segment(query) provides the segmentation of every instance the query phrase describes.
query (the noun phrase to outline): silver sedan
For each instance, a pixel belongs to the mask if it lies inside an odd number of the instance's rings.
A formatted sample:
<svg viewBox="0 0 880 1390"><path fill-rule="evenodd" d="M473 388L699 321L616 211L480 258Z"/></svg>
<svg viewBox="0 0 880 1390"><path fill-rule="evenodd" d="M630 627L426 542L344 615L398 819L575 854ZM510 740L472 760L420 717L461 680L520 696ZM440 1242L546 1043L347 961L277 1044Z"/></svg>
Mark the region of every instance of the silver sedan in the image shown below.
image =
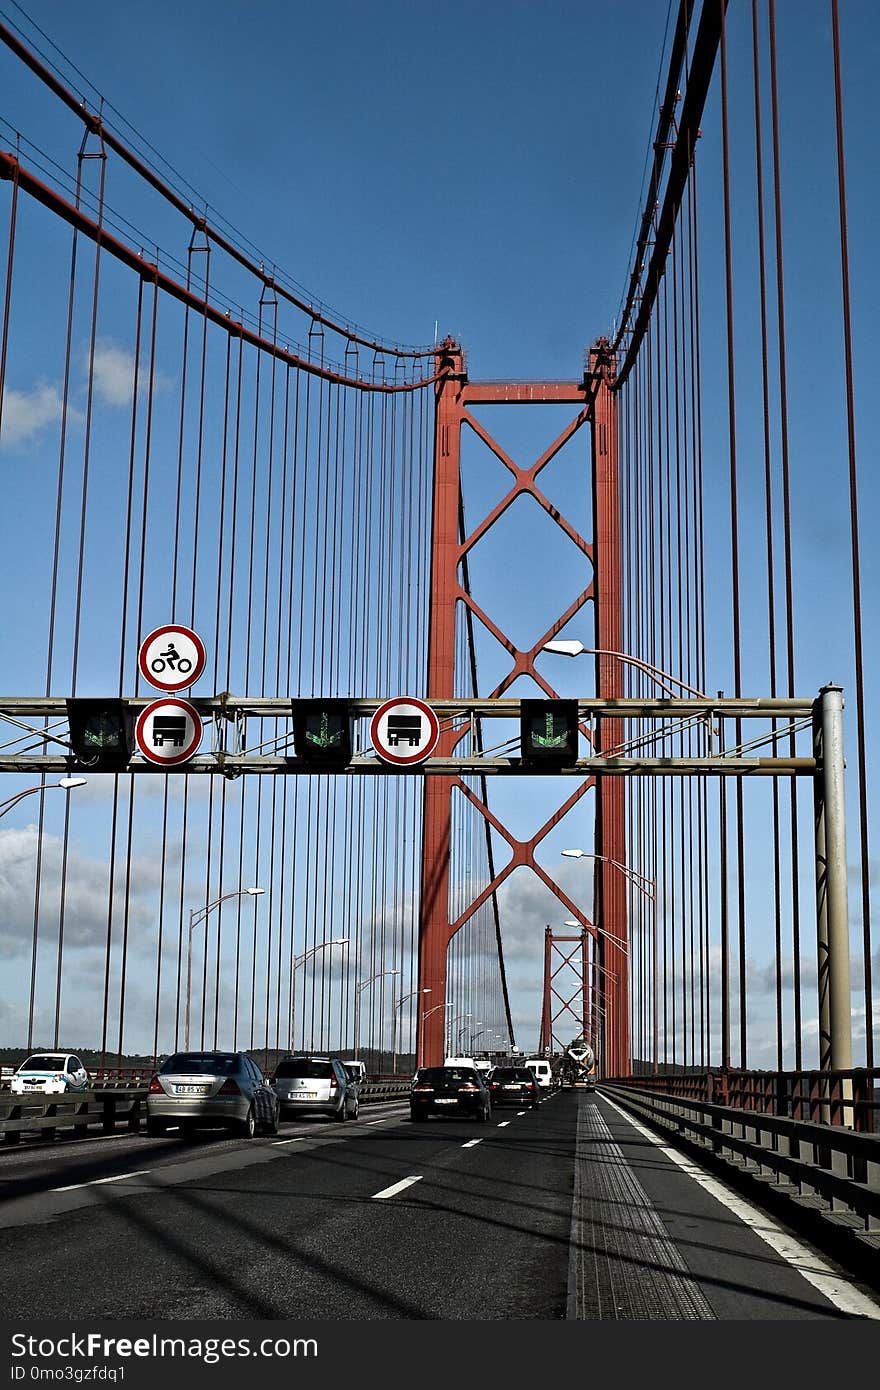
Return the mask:
<svg viewBox="0 0 880 1390"><path fill-rule="evenodd" d="M277 1133L279 1108L277 1098L256 1063L244 1052L205 1051L172 1054L160 1067L151 1080L147 1097L146 1133L151 1137L163 1136L169 1127L176 1126L185 1132L200 1127L224 1127L250 1139L258 1129L270 1133Z"/></svg>

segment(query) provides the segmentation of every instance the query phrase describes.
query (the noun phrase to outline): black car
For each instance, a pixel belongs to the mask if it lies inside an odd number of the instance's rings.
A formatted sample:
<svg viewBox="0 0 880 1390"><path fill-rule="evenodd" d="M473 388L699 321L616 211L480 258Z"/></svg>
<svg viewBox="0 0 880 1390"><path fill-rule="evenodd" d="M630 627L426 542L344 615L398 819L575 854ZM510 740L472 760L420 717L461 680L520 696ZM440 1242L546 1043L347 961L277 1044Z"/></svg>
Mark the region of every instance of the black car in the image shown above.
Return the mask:
<svg viewBox="0 0 880 1390"><path fill-rule="evenodd" d="M539 1104L539 1093L534 1073L526 1067L494 1067L485 1079L493 1107L505 1104L537 1108Z"/></svg>
<svg viewBox="0 0 880 1390"><path fill-rule="evenodd" d="M424 1121L431 1115L470 1116L483 1123L489 1120L491 1113L490 1095L480 1075L475 1069L458 1066L420 1067L415 1075L410 1092L410 1119L415 1122Z"/></svg>

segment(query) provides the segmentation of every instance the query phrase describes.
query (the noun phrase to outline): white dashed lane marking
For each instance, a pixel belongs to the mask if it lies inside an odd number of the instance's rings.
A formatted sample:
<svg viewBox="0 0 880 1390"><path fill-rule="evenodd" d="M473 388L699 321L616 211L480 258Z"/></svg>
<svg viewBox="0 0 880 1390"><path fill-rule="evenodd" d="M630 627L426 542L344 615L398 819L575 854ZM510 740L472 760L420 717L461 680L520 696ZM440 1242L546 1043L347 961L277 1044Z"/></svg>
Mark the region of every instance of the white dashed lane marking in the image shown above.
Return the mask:
<svg viewBox="0 0 880 1390"><path fill-rule="evenodd" d="M422 1174L405 1178L385 1189L373 1195L373 1199L384 1199L389 1198L404 1190L410 1186L422 1180Z"/></svg>
<svg viewBox="0 0 880 1390"><path fill-rule="evenodd" d="M57 1187L50 1190L54 1192L63 1192L75 1190L91 1186L122 1181L147 1174L153 1170L137 1170L137 1171L125 1173L81 1183Z"/></svg>

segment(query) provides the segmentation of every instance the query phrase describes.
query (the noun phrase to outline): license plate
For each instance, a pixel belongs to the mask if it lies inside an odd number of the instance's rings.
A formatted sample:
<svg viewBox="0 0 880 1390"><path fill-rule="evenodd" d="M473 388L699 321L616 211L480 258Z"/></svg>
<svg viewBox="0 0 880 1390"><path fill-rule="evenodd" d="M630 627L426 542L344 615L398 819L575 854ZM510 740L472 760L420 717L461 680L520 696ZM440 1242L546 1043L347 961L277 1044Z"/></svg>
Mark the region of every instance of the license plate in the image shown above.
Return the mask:
<svg viewBox="0 0 880 1390"><path fill-rule="evenodd" d="M210 1087L195 1085L177 1085L176 1090L177 1094L200 1095L205 1095L209 1093Z"/></svg>
<svg viewBox="0 0 880 1390"><path fill-rule="evenodd" d="M504 1090L509 1091L518 1091L522 1089L519 1086L514 1084L508 1084L503 1087Z"/></svg>
<svg viewBox="0 0 880 1390"><path fill-rule="evenodd" d="M456 1098L449 1098L437 1097L435 1103L440 1105L449 1104L454 1104L458 1103Z"/></svg>
<svg viewBox="0 0 880 1390"><path fill-rule="evenodd" d="M290 1098L293 1100L300 1100L317 1098L317 1093L304 1091L300 1091L292 1094Z"/></svg>

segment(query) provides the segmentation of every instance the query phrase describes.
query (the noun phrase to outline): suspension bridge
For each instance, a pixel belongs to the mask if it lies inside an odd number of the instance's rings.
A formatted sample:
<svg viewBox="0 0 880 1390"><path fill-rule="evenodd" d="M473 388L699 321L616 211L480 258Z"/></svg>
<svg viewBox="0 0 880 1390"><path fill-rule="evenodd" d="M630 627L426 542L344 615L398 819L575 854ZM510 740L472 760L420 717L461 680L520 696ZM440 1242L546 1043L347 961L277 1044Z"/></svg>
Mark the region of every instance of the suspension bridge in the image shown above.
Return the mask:
<svg viewBox="0 0 880 1390"><path fill-rule="evenodd" d="M13 100L0 115L0 430L5 584L0 807L4 1057L77 1048L134 1109L153 1067L180 1048L245 1050L267 1071L289 1050L361 1059L382 1083L381 1140L305 1138L307 1201L321 1211L323 1175L344 1193L344 1164L360 1161L369 1189L424 1161L403 1121L411 1071L458 1051L558 1057L576 1035L596 1051L599 1096L558 1091L519 1123L550 1165L547 1218L566 1248L533 1257L550 1279L540 1312L527 1282L503 1309L467 1313L414 1268L411 1302L378 1273L369 1289L353 1273L379 1234L373 1207L342 1262L361 1317L877 1317L873 1297L786 1273L780 1300L728 1251L744 1303L714 1287L694 1250L676 1253L676 1229L645 1216L637 1261L619 1231L602 1266L598 1230L622 1199L589 1147L633 1153L636 1208L683 1200L681 1170L651 1180L642 1150L671 1133L781 1213L866 1279L880 1232L880 1071L875 1064L877 936L872 924L872 811L878 787L867 722L878 673L871 652L876 480L866 462L874 269L864 249L873 203L868 134L853 114L875 99L860 47L860 6L817 3L809 118L788 57L797 23L775 0L680 0L670 16L636 229L619 311L562 380L488 380L454 334L415 346L371 333L317 299L216 211L20 13L0 21L3 67L48 113L39 134L23 128ZM11 1225L22 1242L38 1198L69 1219L99 1220L73 1191L119 1181L102 1221L141 1209L145 1242L170 1239L156 1190L187 1191L187 1160L166 1145L155 1163L129 1134L110 1173L81 1137L76 1179L16 1146ZM201 1306L252 1317L285 1315L266 1285L243 1279ZM449 1220L466 1248L481 1188L466 1174ZM520 1005L522 928L512 889L530 912L531 1015ZM541 1179L528 1143L510 1177L525 1212ZM111 1265L100 1306L175 1317L133 1288L115 1304ZM510 1211L510 1255L539 1239L539 1220ZM260 1193L280 1176L279 1147L253 1170ZM212 1207L208 1283L227 1240ZM27 1132L27 1115L7 1106L5 1139ZM797 192L814 202L810 225L787 214ZM37 1237L21 1254L26 1286L40 1249ZM217 1172L235 1170L234 1148L216 1147ZM318 1306L329 1272L303 1278Z"/></svg>

